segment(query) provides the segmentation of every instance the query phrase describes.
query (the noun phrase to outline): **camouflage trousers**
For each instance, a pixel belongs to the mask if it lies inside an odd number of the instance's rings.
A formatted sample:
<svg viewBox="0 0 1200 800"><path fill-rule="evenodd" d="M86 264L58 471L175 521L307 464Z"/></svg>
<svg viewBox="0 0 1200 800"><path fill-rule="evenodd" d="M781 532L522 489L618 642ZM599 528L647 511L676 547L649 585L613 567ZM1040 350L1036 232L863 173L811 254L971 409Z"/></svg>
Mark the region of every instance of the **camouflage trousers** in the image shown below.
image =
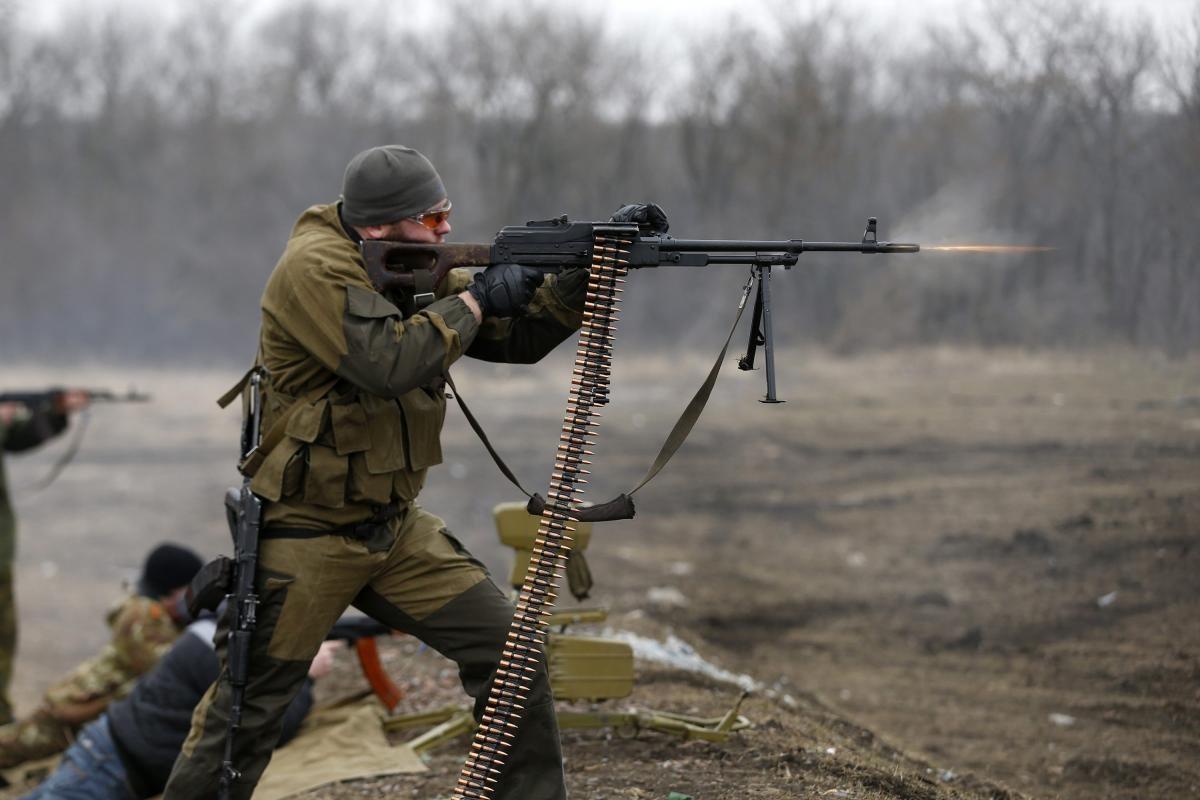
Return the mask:
<svg viewBox="0 0 1200 800"><path fill-rule="evenodd" d="M260 602L257 629L253 638L241 729L234 740L233 765L242 773L231 794L240 800L250 797L278 739L284 710L304 681L310 661L335 621L350 604L393 628L414 635L457 663L464 690L475 699L475 715L481 717L514 609L483 568L446 530L443 521L413 505L400 518L381 528L368 541L329 535L306 538L272 538L261 541L257 585ZM544 659L527 702L524 719L506 769L495 788L494 800L563 800L566 794L557 722ZM216 637L223 670L194 713L191 731L176 762L163 796L167 800L210 800L218 794L231 695L226 668L224 635L229 620L223 620Z"/></svg>
<svg viewBox="0 0 1200 800"><path fill-rule="evenodd" d="M17 620L12 562L0 564L0 725L4 725L14 720L9 695L9 686L11 679L17 641Z"/></svg>
<svg viewBox="0 0 1200 800"><path fill-rule="evenodd" d="M54 717L47 708L41 707L29 716L0 728L0 769L8 769L26 762L57 754L65 750L74 739L75 727Z"/></svg>

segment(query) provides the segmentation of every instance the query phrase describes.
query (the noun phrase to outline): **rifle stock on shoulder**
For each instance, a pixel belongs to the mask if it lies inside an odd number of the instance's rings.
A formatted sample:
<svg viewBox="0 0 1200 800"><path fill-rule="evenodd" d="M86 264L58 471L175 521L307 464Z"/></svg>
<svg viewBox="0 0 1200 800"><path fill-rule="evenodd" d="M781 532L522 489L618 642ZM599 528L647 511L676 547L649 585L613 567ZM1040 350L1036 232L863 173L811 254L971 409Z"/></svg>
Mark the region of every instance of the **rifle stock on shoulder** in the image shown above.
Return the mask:
<svg viewBox="0 0 1200 800"><path fill-rule="evenodd" d="M426 288L420 286L416 277L422 270L432 275L431 286L437 286L450 270L459 267L486 267L493 262L493 246L482 244L422 244L377 240L363 240L361 247L368 276L378 291L386 293L398 290L413 292Z"/></svg>

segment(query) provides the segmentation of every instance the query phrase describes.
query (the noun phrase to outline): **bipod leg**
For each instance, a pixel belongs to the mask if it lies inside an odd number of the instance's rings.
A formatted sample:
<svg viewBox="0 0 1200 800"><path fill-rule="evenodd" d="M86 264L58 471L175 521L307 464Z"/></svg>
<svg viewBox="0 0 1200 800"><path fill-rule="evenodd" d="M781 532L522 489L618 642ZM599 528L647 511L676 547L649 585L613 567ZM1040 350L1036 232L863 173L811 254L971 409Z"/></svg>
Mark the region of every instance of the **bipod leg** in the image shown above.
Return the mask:
<svg viewBox="0 0 1200 800"><path fill-rule="evenodd" d="M644 728L682 736L687 739L700 739L712 742L722 742L727 740L732 733L752 727L752 723L739 713L741 705L750 693L743 691L731 709L722 716L715 718L705 718L672 712L654 711L639 713L639 725Z"/></svg>
<svg viewBox="0 0 1200 800"><path fill-rule="evenodd" d="M459 706L447 706L440 708L423 712L389 716L384 718L382 725L385 731L392 732L430 725L437 725L445 722L463 713L470 715L470 709Z"/></svg>
<svg viewBox="0 0 1200 800"><path fill-rule="evenodd" d="M763 306L763 285L761 279L761 273L762 267L755 267L753 272L756 289L756 293L746 354L738 360L738 369L745 371L749 371L755 368L754 362L757 348L765 343L765 339L762 333L761 325Z"/></svg>
<svg viewBox="0 0 1200 800"><path fill-rule="evenodd" d="M740 718L738 713L743 702L749 695L749 691L743 691L734 705L731 710L726 713L716 727L716 731L724 733L733 731L735 725Z"/></svg>
<svg viewBox="0 0 1200 800"><path fill-rule="evenodd" d="M709 718L666 711L638 710L623 712L580 711L564 710L557 713L560 729L593 729L608 728L623 739L637 736L640 731L648 730L689 739L698 739L716 743L727 741L732 734L752 727L752 723L738 712L749 693L743 692L730 710L720 717Z"/></svg>
<svg viewBox="0 0 1200 800"><path fill-rule="evenodd" d="M759 402L768 403L778 403L785 402L778 399L776 395L773 333L771 315L770 282L771 268L768 264L757 267L759 275L759 298L762 302L762 333L766 372L767 390L766 396Z"/></svg>
<svg viewBox="0 0 1200 800"><path fill-rule="evenodd" d="M421 735L410 740L406 743L413 751L423 755L435 749L443 744L464 734L472 733L476 727L476 723L470 711L463 710Z"/></svg>

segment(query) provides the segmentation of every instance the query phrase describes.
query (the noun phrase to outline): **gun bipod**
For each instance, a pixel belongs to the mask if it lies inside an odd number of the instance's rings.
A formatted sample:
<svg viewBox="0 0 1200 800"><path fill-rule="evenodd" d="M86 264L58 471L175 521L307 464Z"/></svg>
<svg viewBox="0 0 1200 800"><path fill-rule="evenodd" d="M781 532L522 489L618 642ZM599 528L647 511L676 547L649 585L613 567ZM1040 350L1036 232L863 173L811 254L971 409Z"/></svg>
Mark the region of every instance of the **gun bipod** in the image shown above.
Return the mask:
<svg viewBox="0 0 1200 800"><path fill-rule="evenodd" d="M755 265L751 271L752 275L751 279L755 285L755 299L746 354L738 360L738 369L745 371L753 370L756 351L759 346L763 347L766 376L767 392L761 402L771 404L785 402L776 397L773 330L772 326L770 288L771 265Z"/></svg>

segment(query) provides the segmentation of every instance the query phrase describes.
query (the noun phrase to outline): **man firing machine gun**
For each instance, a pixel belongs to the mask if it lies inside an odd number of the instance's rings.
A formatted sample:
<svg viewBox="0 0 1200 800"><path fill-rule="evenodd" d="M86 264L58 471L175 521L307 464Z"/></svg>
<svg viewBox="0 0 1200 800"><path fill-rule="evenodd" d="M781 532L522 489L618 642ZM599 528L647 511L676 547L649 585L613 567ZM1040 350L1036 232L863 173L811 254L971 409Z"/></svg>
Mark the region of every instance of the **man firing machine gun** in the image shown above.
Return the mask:
<svg viewBox="0 0 1200 800"><path fill-rule="evenodd" d="M310 208L301 216L263 294L258 363L221 403L242 397L247 414L240 467L247 481L227 503L236 536L234 559L218 566L214 582L232 595L226 671L193 717L193 748L177 761L165 794L169 798L249 797L269 757L287 703L328 628L350 603L394 629L415 634L457 662L479 724L455 797L556 800L566 795L557 725L541 646L576 521L631 518L632 494L662 468L696 421L710 392L729 341L640 485L609 503L582 510L580 483L597 425L595 407L607 403L617 315L626 274L634 267L740 265L752 268L739 302L738 319L755 290L755 327L743 366L750 369L759 343L765 348L769 402L775 402L770 269L794 265L802 252L912 253L919 247L877 241L873 219L862 242L684 240L669 237L666 216L655 204L625 205L608 222L572 222L567 217L503 229L491 244L446 244L451 203L433 164L411 148L395 145L364 150L347 167L341 201ZM530 503L541 524L515 608L443 522L415 503L428 468L441 462L440 435L452 364L463 355L494 361L533 363L582 328L550 490ZM468 412L468 419L507 476L516 481ZM486 267L474 276L460 266Z"/></svg>

